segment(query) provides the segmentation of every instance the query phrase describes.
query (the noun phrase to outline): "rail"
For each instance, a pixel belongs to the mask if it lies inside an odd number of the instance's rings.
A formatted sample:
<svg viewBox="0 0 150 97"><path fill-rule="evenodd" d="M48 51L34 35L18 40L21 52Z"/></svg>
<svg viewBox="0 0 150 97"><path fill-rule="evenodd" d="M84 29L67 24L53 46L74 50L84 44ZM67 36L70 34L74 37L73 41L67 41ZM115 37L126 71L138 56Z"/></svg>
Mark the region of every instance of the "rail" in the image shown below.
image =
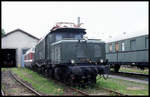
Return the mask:
<svg viewBox="0 0 150 97"><path fill-rule="evenodd" d="M3 90L1 88L1 95L4 96L5 96L5 94Z"/></svg>
<svg viewBox="0 0 150 97"><path fill-rule="evenodd" d="M13 78L18 82L31 91L33 91L31 92L37 95L37 96L41 96L41 94L36 91L32 88L24 83L24 82L19 79L10 71L9 71Z"/></svg>
<svg viewBox="0 0 150 97"><path fill-rule="evenodd" d="M52 80L56 83L60 83L65 86L74 91L75 92L76 92L83 95L84 96L90 96L90 94L88 94L88 93L75 88L68 86L64 83L58 81L54 79L49 78L41 74L39 74L46 78L50 80ZM101 88L111 93L113 93L119 96L127 96L127 95L120 93L120 92L109 89L105 88ZM50 95L45 95L48 96ZM95 95L96 95L96 94L95 93ZM65 96L65 95L64 94L64 96Z"/></svg>
<svg viewBox="0 0 150 97"><path fill-rule="evenodd" d="M71 90L72 88L72 90L81 94L84 96L89 96L89 94L80 90L70 87Z"/></svg>
<svg viewBox="0 0 150 97"><path fill-rule="evenodd" d="M149 75L145 74L138 73L126 72L116 72L118 73L114 72L109 72L112 74L116 74L121 75L125 74L126 75L139 76L145 77L149 77Z"/></svg>
<svg viewBox="0 0 150 97"><path fill-rule="evenodd" d="M102 88L103 89L112 93L114 93L119 96L129 96L124 94L123 94L117 91L111 90L112 89Z"/></svg>

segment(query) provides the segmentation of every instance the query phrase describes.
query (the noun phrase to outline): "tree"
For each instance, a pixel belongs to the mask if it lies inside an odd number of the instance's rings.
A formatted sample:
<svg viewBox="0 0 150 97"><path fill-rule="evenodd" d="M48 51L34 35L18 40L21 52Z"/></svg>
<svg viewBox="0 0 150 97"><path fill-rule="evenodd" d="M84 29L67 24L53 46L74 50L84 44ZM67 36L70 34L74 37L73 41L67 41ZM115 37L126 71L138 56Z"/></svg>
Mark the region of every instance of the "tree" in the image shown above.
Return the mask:
<svg viewBox="0 0 150 97"><path fill-rule="evenodd" d="M5 34L5 33L4 29L2 29L1 34L3 37Z"/></svg>

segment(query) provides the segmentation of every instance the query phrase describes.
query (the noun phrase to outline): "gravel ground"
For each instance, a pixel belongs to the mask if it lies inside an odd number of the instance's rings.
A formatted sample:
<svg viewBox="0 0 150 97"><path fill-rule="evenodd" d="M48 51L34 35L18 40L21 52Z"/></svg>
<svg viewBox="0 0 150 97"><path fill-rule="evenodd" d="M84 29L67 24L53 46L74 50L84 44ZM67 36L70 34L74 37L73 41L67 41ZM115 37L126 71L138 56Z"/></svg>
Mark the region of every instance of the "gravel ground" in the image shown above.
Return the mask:
<svg viewBox="0 0 150 97"><path fill-rule="evenodd" d="M34 94L29 90L27 89L19 83L14 79L13 78L10 74L9 71L4 70L6 71L1 71L1 78L2 76L1 84L6 96L25 96L32 95L30 96L34 95L36 94Z"/></svg>

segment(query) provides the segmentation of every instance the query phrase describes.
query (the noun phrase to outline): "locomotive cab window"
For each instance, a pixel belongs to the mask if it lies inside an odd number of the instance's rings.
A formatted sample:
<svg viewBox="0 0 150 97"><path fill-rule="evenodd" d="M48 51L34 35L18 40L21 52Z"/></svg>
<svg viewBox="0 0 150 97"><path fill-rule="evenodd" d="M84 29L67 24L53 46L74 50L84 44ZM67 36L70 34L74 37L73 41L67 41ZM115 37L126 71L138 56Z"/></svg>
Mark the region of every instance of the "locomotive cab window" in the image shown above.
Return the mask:
<svg viewBox="0 0 150 97"><path fill-rule="evenodd" d="M56 41L62 40L62 35L58 34L56 36Z"/></svg>
<svg viewBox="0 0 150 97"><path fill-rule="evenodd" d="M119 43L117 41L115 44L115 51L118 51L119 49Z"/></svg>
<svg viewBox="0 0 150 97"><path fill-rule="evenodd" d="M74 38L74 35L70 33L66 33L64 34L63 35L63 39L72 38Z"/></svg>
<svg viewBox="0 0 150 97"><path fill-rule="evenodd" d="M75 35L75 39L81 39L81 35Z"/></svg>

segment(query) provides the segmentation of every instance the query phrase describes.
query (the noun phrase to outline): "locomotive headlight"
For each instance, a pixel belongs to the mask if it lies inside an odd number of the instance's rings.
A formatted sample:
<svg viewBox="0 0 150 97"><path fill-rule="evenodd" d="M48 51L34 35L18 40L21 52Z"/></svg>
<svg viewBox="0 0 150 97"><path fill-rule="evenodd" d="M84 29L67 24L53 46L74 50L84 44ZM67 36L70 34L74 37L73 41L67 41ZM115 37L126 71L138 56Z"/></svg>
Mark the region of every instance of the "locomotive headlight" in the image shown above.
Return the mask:
<svg viewBox="0 0 150 97"><path fill-rule="evenodd" d="M100 59L100 62L103 63L105 61L102 59Z"/></svg>
<svg viewBox="0 0 150 97"><path fill-rule="evenodd" d="M134 65L135 65L135 63L131 63Z"/></svg>
<svg viewBox="0 0 150 97"><path fill-rule="evenodd" d="M75 60L71 59L71 63L74 64L75 62Z"/></svg>

